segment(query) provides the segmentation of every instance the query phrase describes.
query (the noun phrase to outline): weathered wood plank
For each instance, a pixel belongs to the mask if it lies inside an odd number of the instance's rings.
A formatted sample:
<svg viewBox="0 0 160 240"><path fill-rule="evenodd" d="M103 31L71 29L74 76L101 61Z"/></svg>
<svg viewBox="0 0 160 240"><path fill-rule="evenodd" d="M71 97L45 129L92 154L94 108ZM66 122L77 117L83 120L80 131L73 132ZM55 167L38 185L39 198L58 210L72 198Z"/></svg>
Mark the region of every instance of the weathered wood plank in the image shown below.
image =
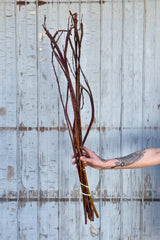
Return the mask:
<svg viewBox="0 0 160 240"><path fill-rule="evenodd" d="M33 3L26 6L23 6L19 9L18 5L16 8L16 25L17 47L17 79L18 79L17 83L18 93L17 106L18 122L21 127L25 126L29 127L33 127L37 126L37 68L37 49L36 40L37 42L36 33L36 7Z"/></svg>
<svg viewBox="0 0 160 240"><path fill-rule="evenodd" d="M160 101L159 90L158 92L159 80L156 76L156 68L155 61L156 63L156 58L159 54L159 52L156 52L156 48L159 44L159 40L158 39L159 35L156 35L156 18L160 17L158 16L158 10L156 15L156 8L159 6L156 6L156 1L151 2L146 0L146 4L145 8L146 12L145 17L145 50L144 71L144 76L145 80L144 84L143 107L144 111L143 112L143 121L144 126L148 127L153 126L151 127L159 126L159 112L158 105Z"/></svg>
<svg viewBox="0 0 160 240"><path fill-rule="evenodd" d="M47 201L49 202L43 202L41 206L40 204L39 211L39 232L38 230L39 237L38 239L42 240L47 239L49 240L58 239L59 231L58 219L59 221L58 212L58 202L51 202Z"/></svg>
<svg viewBox="0 0 160 240"><path fill-rule="evenodd" d="M59 123L59 101L58 90L56 80L54 75L52 66L51 61L51 56L52 54L51 49L50 42L48 38L45 34L42 25L44 22L44 15L46 15L47 19L47 26L51 32L52 33L53 33L58 29L57 22L58 21L57 14L57 5L52 5L50 8L48 5L44 5L39 8L38 9L38 27L37 25L38 31L37 29L38 35L38 77L39 103L39 107L38 105L39 113L39 126L46 127L58 127Z"/></svg>
<svg viewBox="0 0 160 240"><path fill-rule="evenodd" d="M51 51L50 42L44 34L43 30L42 25L44 21L44 15L48 16L47 17L47 24L52 31L56 31L57 25L57 6L54 6L50 9L45 5L38 9L38 53L38 88L39 96L38 94L39 102L38 110L39 116L39 127L49 128L47 132L43 131L39 133L39 153L40 157L39 166L40 171L39 174L39 188L44 192L46 192L46 197L58 197L59 192L58 175L58 151L59 137L58 133L59 119L59 99L57 86L53 71L51 64ZM53 132L50 128L54 128Z"/></svg>
<svg viewBox="0 0 160 240"><path fill-rule="evenodd" d="M17 161L18 169L17 175L18 173L18 191L19 197L29 197L29 191L32 190L37 191L38 187L38 172L37 163L38 159L37 148L37 132L38 131L34 130L30 132L20 132L18 140L19 140L18 147L18 157ZM38 197L38 192L37 195Z"/></svg>
<svg viewBox="0 0 160 240"><path fill-rule="evenodd" d="M60 208L59 217L59 239L69 239L73 240L76 239L80 239L80 215L83 215L80 212L79 204L83 204L81 203L83 202L79 203L78 201L74 202L75 201L71 201L63 202L63 201L59 203L59 210Z"/></svg>
<svg viewBox="0 0 160 240"><path fill-rule="evenodd" d="M140 229L142 228L141 223L141 217L142 219L141 213L142 203L138 201L123 201L121 205L121 213L122 217L121 222L121 239L127 240L130 239L136 240L137 239L144 239L142 238L141 237L141 233Z"/></svg>
<svg viewBox="0 0 160 240"><path fill-rule="evenodd" d="M144 198L154 199L155 198L159 198L159 190L160 186L159 181L159 173L160 165L158 165L156 166L150 167L143 169L142 181L143 185L143 192ZM160 136L160 130L148 129L146 129L143 134L143 142L145 147L148 148L159 148Z"/></svg>
<svg viewBox="0 0 160 240"><path fill-rule="evenodd" d="M18 234L17 239L28 239L33 240L38 239L37 237L38 233L37 224L37 202L24 202L20 203L19 201L18 214Z"/></svg>
<svg viewBox="0 0 160 240"><path fill-rule="evenodd" d="M0 131L0 197L8 198L8 197L12 198L16 198L17 196L17 156L16 147L17 139L16 132L8 131Z"/></svg>
<svg viewBox="0 0 160 240"><path fill-rule="evenodd" d="M117 240L121 239L121 220L120 222L121 207L120 202L115 202L110 201L106 202L102 202L101 211L101 227L100 231L102 232L100 234L101 238L99 239L106 240L104 239L110 240L114 239Z"/></svg>
<svg viewBox="0 0 160 240"><path fill-rule="evenodd" d="M120 125L121 98L121 53L122 49L121 45L122 37L122 4L116 3L107 3L103 5L101 16L101 76L101 87L100 124L102 129L101 133L100 142L101 146L100 146L102 157L106 159L116 157L120 155L120 133L119 129ZM108 197L120 195L120 171L103 171L102 182L102 197Z"/></svg>
<svg viewBox="0 0 160 240"><path fill-rule="evenodd" d="M16 125L16 64L15 47L16 49L15 42L16 44L15 37L15 12L14 5L10 4L1 4L0 2L0 22L3 23L0 27L0 67L0 102L0 126L3 127L9 126L11 127L15 127Z"/></svg>
<svg viewBox="0 0 160 240"><path fill-rule="evenodd" d="M142 63L139 67L139 62L141 62L143 58L143 28L144 8L143 4L131 2L124 4L124 13L123 38L123 45L122 68L122 119L121 142L121 154L124 156L131 153L142 149L142 129L141 131L142 123L142 90L142 74L143 72ZM128 197L139 197L142 190L141 183L141 170L126 170L122 172L122 177L123 187L122 185L123 196ZM134 177L132 180L132 175ZM134 188L133 190L132 185ZM138 38L135 37L138 36Z"/></svg>
<svg viewBox="0 0 160 240"><path fill-rule="evenodd" d="M149 239L153 239L157 240L159 239L160 231L159 217L160 207L160 202L147 202L144 204L143 215L143 220L144 222L142 234L142 239L149 240Z"/></svg>
<svg viewBox="0 0 160 240"><path fill-rule="evenodd" d="M39 158L40 156L39 163L39 188L41 192L41 197L45 197L50 198L57 197L59 196L59 192L58 173L58 132L56 131L50 132L52 131L47 131L49 132L44 132L39 134ZM45 194L45 196L42 195Z"/></svg>
<svg viewBox="0 0 160 240"><path fill-rule="evenodd" d="M143 121L144 127L148 127L148 129L145 129L143 135L143 143L144 147L149 148L159 147L159 131L158 127L160 126L159 115L159 111L158 106L160 101L160 97L159 92L160 88L157 67L157 62L159 58L159 53L158 49L156 49L159 44L158 40L160 36L157 31L156 24L160 16L160 4L157 5L155 0L151 5L150 1L146 1L145 30L145 53L144 72L144 76L145 80L144 84L144 88L143 117ZM159 179L159 175L157 171L160 166L154 166L156 167L148 168L144 169L143 172L144 196L151 198L157 197L157 187L158 187L156 183Z"/></svg>
<svg viewBox="0 0 160 240"><path fill-rule="evenodd" d="M17 202L0 202L0 210L1 214L0 223L0 238L3 240L9 239L13 240L14 239L18 239L17 236L17 226L18 228L17 219Z"/></svg>
<svg viewBox="0 0 160 240"><path fill-rule="evenodd" d="M17 85L18 91L17 104L18 124L20 132L18 132L18 153L17 160L18 170L17 174L18 178L18 200L21 198L28 199L31 193L31 197L38 199L39 196L38 191L38 163L39 159L38 152L38 136L37 129L30 131L23 131L23 127L30 127L30 129L37 127L37 116L38 118L37 111L38 100L37 89L37 47L36 4L29 4L24 6L16 6L16 25L17 47ZM36 239L38 234L37 229L37 202L27 202L19 201L19 206L17 215L18 219L18 239ZM34 193L32 197L33 191Z"/></svg>
<svg viewBox="0 0 160 240"><path fill-rule="evenodd" d="M124 20L123 33L124 37L123 42L123 59L122 65L123 63L122 70L122 108L122 124L125 128L130 127L136 127L138 128L142 126L142 73L143 71L141 62L143 58L143 19L144 13L143 4L130 2L124 4Z"/></svg>

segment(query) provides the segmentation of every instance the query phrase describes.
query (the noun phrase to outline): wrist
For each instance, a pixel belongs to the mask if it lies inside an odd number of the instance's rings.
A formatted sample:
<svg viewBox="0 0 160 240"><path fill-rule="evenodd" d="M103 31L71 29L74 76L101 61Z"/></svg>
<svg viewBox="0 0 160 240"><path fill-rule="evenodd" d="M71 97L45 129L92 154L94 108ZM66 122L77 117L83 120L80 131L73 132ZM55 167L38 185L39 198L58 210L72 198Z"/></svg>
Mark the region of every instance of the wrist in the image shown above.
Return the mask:
<svg viewBox="0 0 160 240"><path fill-rule="evenodd" d="M100 168L103 169L107 169L108 168L107 165L108 160L101 157L99 157L100 161Z"/></svg>
<svg viewBox="0 0 160 240"><path fill-rule="evenodd" d="M106 159L104 162L104 169L112 169L112 168L115 164L114 163L114 159Z"/></svg>

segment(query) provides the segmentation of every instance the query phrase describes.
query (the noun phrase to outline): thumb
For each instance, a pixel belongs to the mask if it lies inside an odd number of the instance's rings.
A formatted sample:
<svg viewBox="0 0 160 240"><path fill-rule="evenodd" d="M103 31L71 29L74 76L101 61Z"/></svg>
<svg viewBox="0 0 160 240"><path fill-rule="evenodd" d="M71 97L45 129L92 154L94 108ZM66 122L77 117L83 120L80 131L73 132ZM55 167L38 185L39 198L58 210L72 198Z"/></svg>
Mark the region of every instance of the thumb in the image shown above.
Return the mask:
<svg viewBox="0 0 160 240"><path fill-rule="evenodd" d="M91 163L91 161L92 163L91 158L87 158L83 156L82 157L81 155L80 160L87 163Z"/></svg>
<svg viewBox="0 0 160 240"><path fill-rule="evenodd" d="M86 157L82 156L80 158L81 161L85 161L86 159Z"/></svg>

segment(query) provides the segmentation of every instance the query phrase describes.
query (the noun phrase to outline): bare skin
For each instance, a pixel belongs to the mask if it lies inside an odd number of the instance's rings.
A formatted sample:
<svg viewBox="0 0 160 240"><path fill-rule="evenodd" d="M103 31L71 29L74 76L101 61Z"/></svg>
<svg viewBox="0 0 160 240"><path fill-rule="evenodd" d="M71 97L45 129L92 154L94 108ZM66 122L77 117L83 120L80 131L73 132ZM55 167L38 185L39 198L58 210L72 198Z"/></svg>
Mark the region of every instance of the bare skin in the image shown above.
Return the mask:
<svg viewBox="0 0 160 240"><path fill-rule="evenodd" d="M85 163L85 166L89 166L96 169L125 169L140 168L152 166L159 164L160 164L160 148L153 148L141 150L128 155L123 157L111 159L104 159L98 156L88 148L84 147L84 149L83 147L84 153L82 157L79 159ZM75 161L72 163L75 164Z"/></svg>

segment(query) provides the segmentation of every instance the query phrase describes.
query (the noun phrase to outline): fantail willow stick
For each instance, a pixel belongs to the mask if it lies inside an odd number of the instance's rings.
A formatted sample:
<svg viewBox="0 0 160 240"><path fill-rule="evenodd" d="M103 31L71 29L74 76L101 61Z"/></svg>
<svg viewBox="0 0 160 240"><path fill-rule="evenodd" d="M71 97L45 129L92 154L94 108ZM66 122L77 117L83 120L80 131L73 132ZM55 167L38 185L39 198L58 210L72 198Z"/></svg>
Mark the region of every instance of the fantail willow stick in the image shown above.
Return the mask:
<svg viewBox="0 0 160 240"><path fill-rule="evenodd" d="M81 46L83 35L83 25L81 21L79 28L78 27L77 13L71 14L73 13L69 12L70 14L68 20L68 26L67 30L59 30L52 36L46 26L46 18L45 16L43 27L46 33L49 38L51 43L52 53L52 64L58 87L60 98L63 108L68 130L72 145L74 154L76 161L79 178L81 187L85 218L85 223L87 223L87 216L92 222L94 219L94 213L98 218L98 214L95 207L90 194L85 168L85 164L79 159L82 154L83 146L86 140L92 125L94 118L94 105L92 93L89 84L80 64L81 58ZM81 107L82 101L84 105L84 90L88 96L90 101L91 111L91 118L89 123L88 128L84 137L82 137L81 116ZM60 84L60 80L55 65L54 59L56 59L59 64L60 68L66 77L67 85L65 100L62 94ZM74 115L74 119L72 123L68 113L68 107L69 97L70 96ZM62 51L59 45L60 39L65 35L65 40L64 45ZM72 53L71 54L71 59L68 59L68 52ZM83 85L81 79L83 79L84 84Z"/></svg>

